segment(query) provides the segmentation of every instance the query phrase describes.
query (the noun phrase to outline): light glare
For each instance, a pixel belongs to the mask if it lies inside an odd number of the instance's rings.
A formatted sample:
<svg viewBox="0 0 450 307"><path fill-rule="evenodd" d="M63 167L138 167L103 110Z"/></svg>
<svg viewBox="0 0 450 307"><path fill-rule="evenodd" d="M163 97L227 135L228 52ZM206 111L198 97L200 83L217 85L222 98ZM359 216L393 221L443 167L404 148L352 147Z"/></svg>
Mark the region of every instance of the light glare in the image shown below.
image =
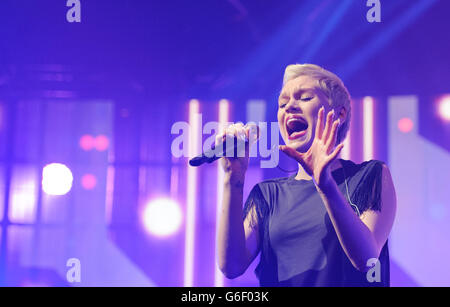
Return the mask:
<svg viewBox="0 0 450 307"><path fill-rule="evenodd" d="M63 164L55 163L46 165L43 169L42 184L43 191L50 195L63 195L67 193L71 190L73 181L73 177L72 173L68 167Z"/></svg>
<svg viewBox="0 0 450 307"><path fill-rule="evenodd" d="M148 203L144 211L143 215L144 225L146 230L150 233L154 235L163 237L171 235L175 233L180 227L182 220L182 213L179 205L174 201L170 199L163 198L161 199L157 199Z"/></svg>
<svg viewBox="0 0 450 307"><path fill-rule="evenodd" d="M447 121L450 121L450 95L447 95L442 98L439 103L439 113L442 118Z"/></svg>

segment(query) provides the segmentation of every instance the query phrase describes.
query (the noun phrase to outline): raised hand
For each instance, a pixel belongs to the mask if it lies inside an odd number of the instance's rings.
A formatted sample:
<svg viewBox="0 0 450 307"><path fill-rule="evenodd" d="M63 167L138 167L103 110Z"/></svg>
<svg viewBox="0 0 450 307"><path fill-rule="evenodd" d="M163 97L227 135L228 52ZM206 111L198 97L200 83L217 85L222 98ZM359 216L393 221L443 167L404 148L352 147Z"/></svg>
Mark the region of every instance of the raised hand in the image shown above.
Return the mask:
<svg viewBox="0 0 450 307"><path fill-rule="evenodd" d="M318 112L318 118L316 126L315 135L312 145L307 152L303 153L298 152L293 148L288 145L280 145L280 150L297 161L313 179L315 183L319 188L323 188L332 177L329 168L329 166L334 159L338 156L344 145L342 143L335 147L337 136L337 129L340 124L340 119L334 120L333 122L334 110L327 113L325 128L323 124L324 120L324 107L321 107Z"/></svg>

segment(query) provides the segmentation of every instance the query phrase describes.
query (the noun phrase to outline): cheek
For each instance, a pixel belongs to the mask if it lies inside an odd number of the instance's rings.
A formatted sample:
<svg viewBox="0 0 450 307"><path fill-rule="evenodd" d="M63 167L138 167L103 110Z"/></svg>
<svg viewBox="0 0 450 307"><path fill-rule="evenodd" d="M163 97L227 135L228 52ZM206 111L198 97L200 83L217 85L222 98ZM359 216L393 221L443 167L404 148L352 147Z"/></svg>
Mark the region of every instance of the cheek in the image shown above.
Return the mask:
<svg viewBox="0 0 450 307"><path fill-rule="evenodd" d="M313 104L311 104L309 109L308 110L308 115L309 119L312 124L313 131L316 127L316 126L318 118L318 113L321 107L323 106L324 108L324 118L326 118L326 115L330 108L328 104L323 102L323 101L319 99L315 99Z"/></svg>
<svg viewBox="0 0 450 307"><path fill-rule="evenodd" d="M283 119L282 119L283 117L281 112L279 111L278 110L277 118L280 130L283 129Z"/></svg>
<svg viewBox="0 0 450 307"><path fill-rule="evenodd" d="M315 118L317 118L318 112L319 111L321 107L325 107L324 108L325 113L327 109L327 105L324 104L322 100L317 98L315 100L313 105L311 105L311 111L310 109L311 115Z"/></svg>

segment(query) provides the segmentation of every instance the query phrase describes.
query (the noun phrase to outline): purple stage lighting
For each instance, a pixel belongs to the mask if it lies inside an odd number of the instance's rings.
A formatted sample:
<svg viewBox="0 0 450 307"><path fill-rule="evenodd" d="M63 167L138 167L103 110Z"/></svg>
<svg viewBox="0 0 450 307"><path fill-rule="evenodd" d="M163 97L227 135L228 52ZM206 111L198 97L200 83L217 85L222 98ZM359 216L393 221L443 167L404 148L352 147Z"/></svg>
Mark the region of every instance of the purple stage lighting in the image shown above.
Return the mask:
<svg viewBox="0 0 450 307"><path fill-rule="evenodd" d="M439 113L442 119L447 120L445 121L450 121L450 95L446 95L441 98L440 99L438 103Z"/></svg>
<svg viewBox="0 0 450 307"><path fill-rule="evenodd" d="M80 143L79 141L80 146L83 150L88 151L93 149L95 145L95 140L93 136L91 135L83 135L80 139Z"/></svg>
<svg viewBox="0 0 450 307"><path fill-rule="evenodd" d="M43 169L42 184L43 191L50 195L62 195L67 194L71 190L73 181L73 176L71 171L68 167L63 164L55 163L46 165Z"/></svg>
<svg viewBox="0 0 450 307"><path fill-rule="evenodd" d="M180 228L182 220L182 214L180 206L174 201L170 199L166 198L161 198L150 201L146 206L144 210L142 215L144 227L150 234L161 237L169 236L177 232Z"/></svg>
<svg viewBox="0 0 450 307"><path fill-rule="evenodd" d="M408 133L411 132L414 126L414 125L413 121L409 118L406 117L401 119L398 122L398 127L400 131L404 133Z"/></svg>
<svg viewBox="0 0 450 307"><path fill-rule="evenodd" d="M95 148L99 151L104 151L108 149L109 144L109 140L107 136L103 135L100 135L95 138Z"/></svg>
<svg viewBox="0 0 450 307"><path fill-rule="evenodd" d="M87 190L91 190L95 188L97 184L97 179L95 175L91 174L86 174L82 176L81 181L82 187Z"/></svg>

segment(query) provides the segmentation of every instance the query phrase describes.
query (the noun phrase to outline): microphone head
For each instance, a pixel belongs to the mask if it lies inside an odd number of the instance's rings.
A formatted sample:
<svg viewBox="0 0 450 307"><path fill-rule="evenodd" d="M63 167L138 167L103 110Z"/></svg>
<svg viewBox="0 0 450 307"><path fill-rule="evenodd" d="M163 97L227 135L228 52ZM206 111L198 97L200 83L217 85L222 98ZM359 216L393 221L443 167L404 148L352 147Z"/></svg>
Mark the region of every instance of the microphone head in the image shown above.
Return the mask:
<svg viewBox="0 0 450 307"><path fill-rule="evenodd" d="M203 164L204 162L205 164L205 160L203 156L197 156L199 157L195 157L189 160L189 165L195 167L197 167Z"/></svg>

